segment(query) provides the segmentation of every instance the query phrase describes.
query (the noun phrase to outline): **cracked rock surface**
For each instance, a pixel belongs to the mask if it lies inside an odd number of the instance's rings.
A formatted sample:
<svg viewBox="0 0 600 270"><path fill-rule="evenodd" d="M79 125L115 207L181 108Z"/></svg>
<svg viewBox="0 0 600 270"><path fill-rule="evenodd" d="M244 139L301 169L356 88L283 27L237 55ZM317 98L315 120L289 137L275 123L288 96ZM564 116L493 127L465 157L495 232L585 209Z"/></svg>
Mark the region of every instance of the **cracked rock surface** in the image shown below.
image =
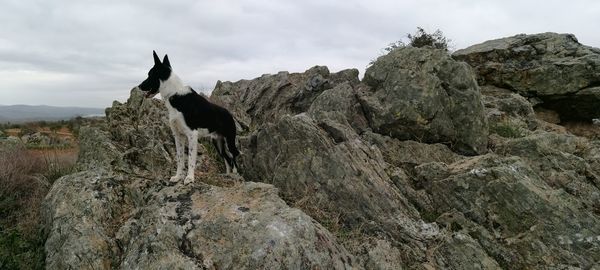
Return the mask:
<svg viewBox="0 0 600 270"><path fill-rule="evenodd" d="M213 162L204 148L199 162L204 171L198 172L196 182L190 184L170 183L166 180L173 169L171 160L172 146L167 135L160 136L165 127L162 103L155 100L144 100L141 93L134 91L126 104L116 104L108 112L109 132L86 127L82 131L81 155L78 166L81 172L63 177L55 182L43 205L48 237L46 244L46 265L48 269L282 269L351 269L356 263L355 258L340 245L328 230L302 211L290 207L278 196L277 188L265 183L241 182L238 177L224 175L206 168Z"/></svg>
<svg viewBox="0 0 600 270"><path fill-rule="evenodd" d="M545 82L515 80L512 89L494 82L502 79L485 77L480 66L471 67L444 52L428 48L402 48L376 60L361 82L355 69L333 72L321 65L300 73L281 72L249 80L218 82L210 99L228 108L238 121L240 177L223 175L210 145L201 141L196 183L167 183L174 170L174 148L161 100L147 100L134 90L126 103L115 102L107 111L107 129L81 128L80 172L63 177L56 182L45 200L47 269L501 269L597 269L600 265L600 140L578 137L536 118L531 101L517 90L520 83L532 89L545 89ZM562 52L583 52L581 60L598 49L579 48L569 37L543 34L535 38L516 37L472 48L481 58L494 51L500 57L516 43L529 41L536 54L558 52L555 57L576 57ZM526 64L532 52L524 48L518 50ZM503 70L502 61L486 68Z"/></svg>

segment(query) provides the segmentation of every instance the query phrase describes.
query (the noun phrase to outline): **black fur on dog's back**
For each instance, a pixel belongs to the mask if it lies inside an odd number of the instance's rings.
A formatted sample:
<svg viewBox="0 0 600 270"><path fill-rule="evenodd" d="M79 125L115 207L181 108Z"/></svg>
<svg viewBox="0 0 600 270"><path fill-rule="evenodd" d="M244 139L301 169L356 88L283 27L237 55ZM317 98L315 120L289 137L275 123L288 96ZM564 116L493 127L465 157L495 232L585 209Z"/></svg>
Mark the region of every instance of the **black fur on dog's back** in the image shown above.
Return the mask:
<svg viewBox="0 0 600 270"><path fill-rule="evenodd" d="M222 136L226 139L228 148L234 158L240 154L235 144L236 132L236 126L232 115L227 109L212 103L192 89L191 92L183 95L173 95L168 100L171 106L183 114L186 125L193 130L198 129L207 129L210 134L214 132Z"/></svg>

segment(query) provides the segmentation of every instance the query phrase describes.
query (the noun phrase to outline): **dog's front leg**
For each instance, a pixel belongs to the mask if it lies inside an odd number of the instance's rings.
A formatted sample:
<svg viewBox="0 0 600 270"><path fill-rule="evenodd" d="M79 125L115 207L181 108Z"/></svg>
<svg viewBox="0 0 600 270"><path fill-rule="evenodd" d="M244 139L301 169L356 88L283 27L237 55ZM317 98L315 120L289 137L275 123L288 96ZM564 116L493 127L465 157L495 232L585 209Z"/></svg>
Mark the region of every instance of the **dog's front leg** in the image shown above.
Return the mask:
<svg viewBox="0 0 600 270"><path fill-rule="evenodd" d="M181 133L176 127L174 122L169 123L175 140L176 150L176 154L177 170L175 176L171 177L170 180L172 182L177 182L183 178L183 172L185 164L185 153L184 143L186 138Z"/></svg>
<svg viewBox="0 0 600 270"><path fill-rule="evenodd" d="M196 160L197 156L198 134L198 130L193 130L187 134L188 138L189 153L188 154L188 172L186 177L184 181L184 183L189 183L194 181L195 173Z"/></svg>

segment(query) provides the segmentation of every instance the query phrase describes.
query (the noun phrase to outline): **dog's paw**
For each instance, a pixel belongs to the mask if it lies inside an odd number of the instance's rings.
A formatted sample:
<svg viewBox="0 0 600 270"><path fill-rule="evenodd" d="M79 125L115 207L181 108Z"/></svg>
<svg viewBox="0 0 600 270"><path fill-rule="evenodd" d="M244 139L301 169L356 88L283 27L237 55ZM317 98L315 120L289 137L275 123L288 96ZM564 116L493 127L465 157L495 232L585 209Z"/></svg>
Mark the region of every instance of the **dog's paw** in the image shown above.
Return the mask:
<svg viewBox="0 0 600 270"><path fill-rule="evenodd" d="M170 178L170 182L179 182L177 181L181 180L182 177L177 175L175 176L174 176Z"/></svg>
<svg viewBox="0 0 600 270"><path fill-rule="evenodd" d="M184 184L186 184L194 182L194 176L187 176L184 181Z"/></svg>

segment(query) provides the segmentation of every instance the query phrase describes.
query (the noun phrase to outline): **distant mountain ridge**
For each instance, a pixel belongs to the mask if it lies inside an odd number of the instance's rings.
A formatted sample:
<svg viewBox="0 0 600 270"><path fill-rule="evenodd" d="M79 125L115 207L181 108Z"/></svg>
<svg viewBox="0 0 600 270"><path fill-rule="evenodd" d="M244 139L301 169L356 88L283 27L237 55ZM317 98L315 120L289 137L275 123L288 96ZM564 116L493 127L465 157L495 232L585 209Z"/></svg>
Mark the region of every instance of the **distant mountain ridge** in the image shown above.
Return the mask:
<svg viewBox="0 0 600 270"><path fill-rule="evenodd" d="M33 121L40 121L44 120L48 121L67 120L79 116L85 117L86 116L104 115L104 108L70 107L62 107L43 105L0 105L0 123L4 123L8 122L15 123L19 123Z"/></svg>

